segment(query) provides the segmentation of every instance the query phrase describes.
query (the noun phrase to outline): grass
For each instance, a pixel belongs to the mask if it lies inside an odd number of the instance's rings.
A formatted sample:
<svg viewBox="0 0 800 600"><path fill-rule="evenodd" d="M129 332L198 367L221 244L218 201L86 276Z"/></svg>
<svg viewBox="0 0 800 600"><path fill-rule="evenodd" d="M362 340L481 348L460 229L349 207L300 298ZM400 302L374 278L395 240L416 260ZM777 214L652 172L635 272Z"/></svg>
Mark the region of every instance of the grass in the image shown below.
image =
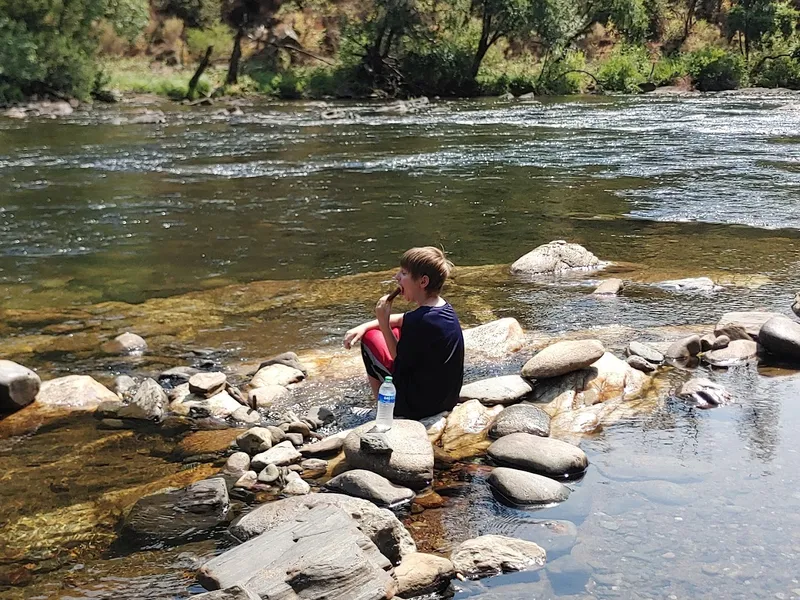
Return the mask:
<svg viewBox="0 0 800 600"><path fill-rule="evenodd" d="M189 82L195 71L197 65L192 65L185 67L167 67L157 64L152 64L148 61L139 59L116 59L104 63L103 67L106 83L104 87L131 93L149 93L176 99L181 99L185 97ZM199 96L206 95L221 85L224 81L226 70L224 66L210 65L201 79L197 89Z"/></svg>

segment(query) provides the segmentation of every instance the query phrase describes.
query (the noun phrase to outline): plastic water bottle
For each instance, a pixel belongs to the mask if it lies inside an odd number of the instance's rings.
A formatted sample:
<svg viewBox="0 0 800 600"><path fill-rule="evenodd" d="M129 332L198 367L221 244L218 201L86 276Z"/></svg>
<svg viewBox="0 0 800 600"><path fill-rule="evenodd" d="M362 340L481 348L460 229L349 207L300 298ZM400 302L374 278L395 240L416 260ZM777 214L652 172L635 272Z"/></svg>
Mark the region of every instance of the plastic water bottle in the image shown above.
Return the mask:
<svg viewBox="0 0 800 600"><path fill-rule="evenodd" d="M396 390L391 376L387 376L379 389L377 406L376 427L376 431L387 431L392 428L394 405L395 407Z"/></svg>

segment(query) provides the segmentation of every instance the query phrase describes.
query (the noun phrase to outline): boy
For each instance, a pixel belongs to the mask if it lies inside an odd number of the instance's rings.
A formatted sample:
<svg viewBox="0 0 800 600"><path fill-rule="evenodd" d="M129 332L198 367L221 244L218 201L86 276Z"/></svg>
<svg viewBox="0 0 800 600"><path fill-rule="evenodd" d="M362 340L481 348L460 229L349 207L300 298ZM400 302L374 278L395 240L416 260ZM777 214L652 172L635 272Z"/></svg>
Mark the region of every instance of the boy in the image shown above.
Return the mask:
<svg viewBox="0 0 800 600"><path fill-rule="evenodd" d="M419 419L453 408L458 401L463 381L464 343L459 321L452 306L438 295L453 266L440 249L433 247L421 247L407 250L400 260L400 269L394 278L406 300L416 303L419 308L403 314L391 314L392 303L388 295L381 297L375 308L377 319L363 324L348 331L343 344L348 348L360 341L365 366L374 396L387 375L392 375L397 391L395 416Z"/></svg>

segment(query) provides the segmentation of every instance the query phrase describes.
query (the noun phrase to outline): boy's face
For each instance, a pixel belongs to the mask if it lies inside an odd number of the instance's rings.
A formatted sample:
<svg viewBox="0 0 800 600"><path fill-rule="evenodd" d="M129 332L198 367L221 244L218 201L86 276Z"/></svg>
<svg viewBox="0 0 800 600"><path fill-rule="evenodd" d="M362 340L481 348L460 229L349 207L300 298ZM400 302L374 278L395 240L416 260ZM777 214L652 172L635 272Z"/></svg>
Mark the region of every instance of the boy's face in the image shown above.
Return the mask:
<svg viewBox="0 0 800 600"><path fill-rule="evenodd" d="M407 269L401 267L394 278L401 289L403 297L409 301L416 301L427 296L426 288L429 282L427 274L419 278L415 278Z"/></svg>

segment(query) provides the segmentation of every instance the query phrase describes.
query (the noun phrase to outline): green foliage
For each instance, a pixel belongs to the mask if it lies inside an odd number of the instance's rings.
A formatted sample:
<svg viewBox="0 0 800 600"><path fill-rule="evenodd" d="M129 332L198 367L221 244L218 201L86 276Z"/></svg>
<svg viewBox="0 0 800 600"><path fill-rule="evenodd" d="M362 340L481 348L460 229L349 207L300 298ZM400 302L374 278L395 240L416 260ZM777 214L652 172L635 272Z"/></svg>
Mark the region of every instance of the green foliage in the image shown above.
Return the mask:
<svg viewBox="0 0 800 600"><path fill-rule="evenodd" d="M650 25L650 16L647 9L646 0L605 0L599 5L598 14L606 13L608 21L612 22L617 30L622 33L625 39L631 42L641 42L646 38Z"/></svg>
<svg viewBox="0 0 800 600"><path fill-rule="evenodd" d="M188 27L197 28L201 28L210 27L220 20L222 13L222 0L152 0L155 10L162 14L177 17L183 20Z"/></svg>
<svg viewBox="0 0 800 600"><path fill-rule="evenodd" d="M474 55L474 51L469 39L448 36L443 39L438 39L435 43L415 44L403 57L399 66L404 78L404 88L409 96L429 95L448 96L470 96L476 92L476 84L470 71Z"/></svg>
<svg viewBox="0 0 800 600"><path fill-rule="evenodd" d="M537 80L536 93L542 95L552 95L561 96L581 93L585 91L589 77L582 72L586 70L586 59L584 53L577 51L572 51L565 54L560 60L542 66Z"/></svg>
<svg viewBox="0 0 800 600"><path fill-rule="evenodd" d="M789 56L779 56L775 58L768 58L761 63L751 76L751 81L753 85L760 87L776 88L778 87L796 90L800 90L800 55L796 58Z"/></svg>
<svg viewBox="0 0 800 600"><path fill-rule="evenodd" d="M686 62L683 56L674 56L670 57L663 57L656 62L652 74L652 82L658 87L674 84L677 80L686 76L687 72Z"/></svg>
<svg viewBox="0 0 800 600"><path fill-rule="evenodd" d="M646 48L637 46L632 47L618 46L601 65L596 76L605 91L627 93L638 93L640 90L639 86L646 81L652 68Z"/></svg>
<svg viewBox="0 0 800 600"><path fill-rule="evenodd" d="M116 33L130 43L136 39L149 23L150 15L150 8L148 0L107 0L107 6L105 17L113 26Z"/></svg>
<svg viewBox="0 0 800 600"><path fill-rule="evenodd" d="M741 56L719 48L708 47L687 55L687 70L696 88L702 91L716 91L734 89L738 88L741 83L745 73L744 64Z"/></svg>
<svg viewBox="0 0 800 600"><path fill-rule="evenodd" d="M745 55L749 57L750 47L760 47L765 39L772 37L787 39L794 34L800 13L784 0L732 0L732 5L728 13L727 20L728 32L731 37L738 33L744 37Z"/></svg>
<svg viewBox="0 0 800 600"><path fill-rule="evenodd" d="M194 59L198 60L204 56L208 46L213 46L212 60L216 60L229 57L233 48L234 38L234 33L227 25L218 22L204 29L191 28L186 31L186 41L188 52Z"/></svg>

